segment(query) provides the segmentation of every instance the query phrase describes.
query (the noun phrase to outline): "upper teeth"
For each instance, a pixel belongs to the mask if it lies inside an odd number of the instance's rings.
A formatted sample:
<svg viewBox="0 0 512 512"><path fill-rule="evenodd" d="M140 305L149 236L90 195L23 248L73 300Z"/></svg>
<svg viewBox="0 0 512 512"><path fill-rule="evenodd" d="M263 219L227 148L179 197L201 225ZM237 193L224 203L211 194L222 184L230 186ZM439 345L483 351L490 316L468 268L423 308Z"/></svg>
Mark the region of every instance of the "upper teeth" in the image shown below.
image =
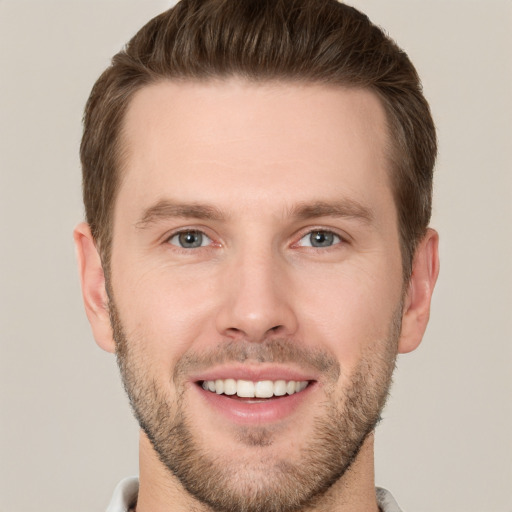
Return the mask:
<svg viewBox="0 0 512 512"><path fill-rule="evenodd" d="M203 381L202 385L203 389L220 394L235 395L246 398L269 398L273 396L282 396L297 393L305 389L308 385L308 381L288 381L282 380L272 381L268 380L255 382L251 381L230 379L218 379L216 380Z"/></svg>

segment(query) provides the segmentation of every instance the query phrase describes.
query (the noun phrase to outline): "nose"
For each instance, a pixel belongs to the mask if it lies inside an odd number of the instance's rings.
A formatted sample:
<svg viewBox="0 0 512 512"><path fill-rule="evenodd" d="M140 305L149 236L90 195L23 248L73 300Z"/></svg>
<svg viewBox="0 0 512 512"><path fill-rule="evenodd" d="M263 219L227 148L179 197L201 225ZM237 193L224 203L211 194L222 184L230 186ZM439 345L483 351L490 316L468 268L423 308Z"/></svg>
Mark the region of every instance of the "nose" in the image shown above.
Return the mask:
<svg viewBox="0 0 512 512"><path fill-rule="evenodd" d="M291 336L296 332L298 325L297 317L293 305L293 293L291 283L284 263L270 250L241 254L234 258L227 267L224 272L221 295L222 299L221 306L216 319L217 329L220 334L231 339L242 339L253 342L265 341L270 336Z"/></svg>

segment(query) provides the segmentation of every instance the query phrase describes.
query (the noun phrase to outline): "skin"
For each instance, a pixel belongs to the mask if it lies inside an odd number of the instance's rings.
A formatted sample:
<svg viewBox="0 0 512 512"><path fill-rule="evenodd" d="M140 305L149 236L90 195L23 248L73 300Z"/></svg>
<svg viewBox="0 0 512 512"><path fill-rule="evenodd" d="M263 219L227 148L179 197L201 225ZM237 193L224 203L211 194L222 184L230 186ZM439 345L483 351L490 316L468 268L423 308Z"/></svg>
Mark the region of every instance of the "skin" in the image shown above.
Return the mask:
<svg viewBox="0 0 512 512"><path fill-rule="evenodd" d="M254 461L250 479L264 478L256 469L257 461L296 460L301 449L309 443L315 421L324 417L327 397L342 405L351 380L363 363L370 362L376 373L388 370L398 352L413 351L420 342L428 321L431 296L439 269L437 233L430 228L416 250L410 283L403 284L396 209L390 187L388 162L385 151L388 136L383 108L373 92L316 85L282 84L251 84L235 78L223 82L195 83L161 83L143 88L132 100L125 121L125 154L121 184L114 211L110 290L140 378L147 371L170 404L180 397L192 431L205 453L236 468L236 460ZM206 402L194 381L206 370L193 368L177 375L173 372L187 355L221 352L228 342L256 348L278 339L292 340L302 349L328 355L340 368L335 380L318 370L305 369L300 362L259 363L254 357L243 362L248 371L300 372L315 383L291 411L272 421L253 418L243 425L243 432L269 432L270 446L251 446L241 434L241 425ZM84 301L97 344L109 352L116 352L101 261L87 224L80 224L75 231ZM145 433L141 431L139 512L206 510L162 464ZM366 438L351 467L310 510L377 511L373 471L373 434ZM176 232L182 229L202 231L204 246L194 249L180 248ZM336 234L331 246L318 248L309 246L312 229ZM389 333L398 310L401 322L400 335L394 338ZM191 204L209 205L216 215L190 211ZM176 216L176 206L188 205L188 213ZM217 362L208 371L219 372Z"/></svg>

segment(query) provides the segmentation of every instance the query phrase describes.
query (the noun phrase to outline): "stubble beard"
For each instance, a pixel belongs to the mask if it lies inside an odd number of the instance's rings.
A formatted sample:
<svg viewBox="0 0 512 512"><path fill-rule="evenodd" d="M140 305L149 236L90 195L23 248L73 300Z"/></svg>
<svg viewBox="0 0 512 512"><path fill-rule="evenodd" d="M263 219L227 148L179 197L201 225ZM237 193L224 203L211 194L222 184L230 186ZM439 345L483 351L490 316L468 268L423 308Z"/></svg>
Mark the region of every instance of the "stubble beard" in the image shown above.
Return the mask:
<svg viewBox="0 0 512 512"><path fill-rule="evenodd" d="M401 318L401 307L397 308L389 327L387 340L378 340L361 361L342 393L335 393L334 384L325 387L325 400L321 407L323 414L317 414L308 441L302 444L293 460L280 457L276 449L268 456L239 458L214 456L199 441L187 413L183 385L179 386L179 363L173 377L177 385L176 399L171 402L151 375L150 368L144 368L133 352L133 339L129 341L125 335L115 304L110 300L111 321L116 343L116 353L122 379L135 416L163 464L176 477L187 492L213 512L296 512L315 506L332 486L342 478L356 457L365 440L374 430L387 398L395 365ZM251 344L249 348L233 343L227 352L218 358L240 361L259 352L258 361L280 361L283 351L289 355L297 350L295 343L285 340L273 340L269 343ZM266 449L272 445L275 433L272 428L264 427L239 428L236 442L269 453ZM339 365L329 354L310 354L333 381L340 374ZM183 362L181 370L190 365ZM308 355L303 353L300 360Z"/></svg>

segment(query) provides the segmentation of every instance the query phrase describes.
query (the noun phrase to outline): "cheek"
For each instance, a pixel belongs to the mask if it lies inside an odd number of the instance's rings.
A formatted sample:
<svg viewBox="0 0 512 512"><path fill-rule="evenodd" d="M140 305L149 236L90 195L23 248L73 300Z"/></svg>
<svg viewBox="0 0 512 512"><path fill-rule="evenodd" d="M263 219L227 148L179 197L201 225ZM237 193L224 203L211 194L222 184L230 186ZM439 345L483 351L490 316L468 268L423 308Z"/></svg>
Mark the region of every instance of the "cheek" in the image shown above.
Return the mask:
<svg viewBox="0 0 512 512"><path fill-rule="evenodd" d="M297 280L293 293L297 310L301 320L302 339L306 342L321 343L337 358L346 371L355 367L368 350L381 350L382 342L387 341L396 312L400 305L401 289L392 273L385 279L381 278L384 274L377 272L369 272L354 268L346 268L331 272L322 272L317 275L310 275L307 281Z"/></svg>
<svg viewBox="0 0 512 512"><path fill-rule="evenodd" d="M118 274L112 278L116 304L128 339L138 343L146 359L150 360L157 367L161 366L167 375L182 355L209 332L214 324L213 310L216 285L214 278L198 274L194 275L169 269L155 268L147 265L144 272L137 274L132 269L138 268L136 263L118 264Z"/></svg>

